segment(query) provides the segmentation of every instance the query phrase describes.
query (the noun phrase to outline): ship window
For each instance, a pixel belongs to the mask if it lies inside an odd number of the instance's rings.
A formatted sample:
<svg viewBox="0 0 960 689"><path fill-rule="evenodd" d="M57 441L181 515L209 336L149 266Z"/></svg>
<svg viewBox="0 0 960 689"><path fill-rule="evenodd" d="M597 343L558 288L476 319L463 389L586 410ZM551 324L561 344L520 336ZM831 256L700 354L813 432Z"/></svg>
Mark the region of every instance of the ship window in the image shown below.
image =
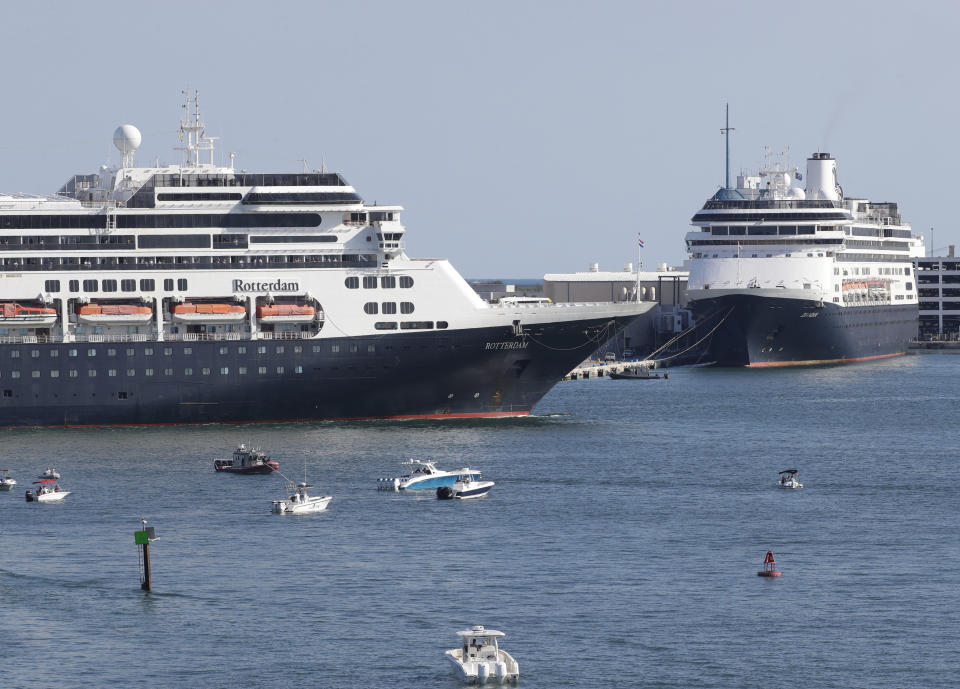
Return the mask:
<svg viewBox="0 0 960 689"><path fill-rule="evenodd" d="M376 350L376 346L370 343L367 347L367 351L370 353L374 353Z"/></svg>
<svg viewBox="0 0 960 689"><path fill-rule="evenodd" d="M322 346L320 345L313 345L312 348L312 352L317 353L321 352L322 350Z"/></svg>
<svg viewBox="0 0 960 689"><path fill-rule="evenodd" d="M107 292L113 292L117 291L117 280L105 279L102 282L102 291Z"/></svg>
<svg viewBox="0 0 960 689"><path fill-rule="evenodd" d="M205 376L209 375L212 369L205 367L201 369L201 374Z"/></svg>
<svg viewBox="0 0 960 689"><path fill-rule="evenodd" d="M376 330L397 330L398 326L397 322L376 322L374 326Z"/></svg>
<svg viewBox="0 0 960 689"><path fill-rule="evenodd" d="M381 305L381 309L383 314L397 314L397 306L395 302L383 302Z"/></svg>
<svg viewBox="0 0 960 689"><path fill-rule="evenodd" d="M408 276L400 276L399 281L399 286L402 288L412 288L414 283L413 278Z"/></svg>
<svg viewBox="0 0 960 689"><path fill-rule="evenodd" d="M57 370L51 370L50 373L50 377L53 378L58 378L59 376L59 371Z"/></svg>
<svg viewBox="0 0 960 689"><path fill-rule="evenodd" d="M229 374L229 368L227 367L221 367L220 369L220 373L221 375L225 375Z"/></svg>
<svg viewBox="0 0 960 689"><path fill-rule="evenodd" d="M246 375L247 373L247 368L242 366L238 368L238 373L241 375Z"/></svg>
<svg viewBox="0 0 960 689"><path fill-rule="evenodd" d="M294 346L294 353L298 353L296 354L302 353L302 346Z"/></svg>
<svg viewBox="0 0 960 689"><path fill-rule="evenodd" d="M276 347L276 353L279 354L284 352L284 346L281 345Z"/></svg>
<svg viewBox="0 0 960 689"><path fill-rule="evenodd" d="M151 348L145 348L143 352L143 354L147 356L151 356L154 354L154 350Z"/></svg>
<svg viewBox="0 0 960 689"><path fill-rule="evenodd" d="M910 275L910 269L909 267L906 267L902 270L904 270L904 275Z"/></svg>
<svg viewBox="0 0 960 689"><path fill-rule="evenodd" d="M83 292L94 292L98 291L98 280L83 280Z"/></svg>
<svg viewBox="0 0 960 689"><path fill-rule="evenodd" d="M68 350L68 355L71 357L76 357L77 355L78 350L76 349L72 349Z"/></svg>
<svg viewBox="0 0 960 689"><path fill-rule="evenodd" d="M179 278L177 281L177 289L181 291L186 291L188 288L188 283L187 279L183 278Z"/></svg>
<svg viewBox="0 0 960 689"><path fill-rule="evenodd" d="M258 374L261 375L265 375L267 371L267 368L263 366L259 367L258 368Z"/></svg>
<svg viewBox="0 0 960 689"><path fill-rule="evenodd" d="M400 327L402 329L408 330L413 329L431 329L434 327L432 322L426 321L411 321L407 322L401 322Z"/></svg>
<svg viewBox="0 0 960 689"><path fill-rule="evenodd" d="M396 287L396 278L393 276L385 276L381 278L381 288L389 289Z"/></svg>
<svg viewBox="0 0 960 689"><path fill-rule="evenodd" d="M31 350L31 357L34 358L39 358L39 350Z"/></svg>
<svg viewBox="0 0 960 689"><path fill-rule="evenodd" d="M355 289L359 288L359 277L349 277L345 279L345 286L349 289Z"/></svg>
<svg viewBox="0 0 960 689"><path fill-rule="evenodd" d="M59 351L55 349L50 349L49 352L51 358L57 358L59 355Z"/></svg>
<svg viewBox="0 0 960 689"><path fill-rule="evenodd" d="M125 279L121 281L121 287L122 291L129 292L136 291L136 280L132 279Z"/></svg>
<svg viewBox="0 0 960 689"><path fill-rule="evenodd" d="M367 302L363 307L364 312L370 315L374 315L378 313L378 304L375 302Z"/></svg>
<svg viewBox="0 0 960 689"><path fill-rule="evenodd" d="M740 226L729 226L729 235L746 235L746 227Z"/></svg>
<svg viewBox="0 0 960 689"><path fill-rule="evenodd" d="M185 368L184 371L184 375L189 376L193 375L193 369L191 368Z"/></svg>
<svg viewBox="0 0 960 689"><path fill-rule="evenodd" d="M145 234L138 237L138 249L176 249L199 248L207 249L211 248L211 236L207 234L190 234L156 235ZM197 216L181 216L185 219ZM188 222L183 222L181 226L187 226Z"/></svg>
<svg viewBox="0 0 960 689"><path fill-rule="evenodd" d="M715 235L725 236L728 235L728 230L727 226L714 226L712 229L712 234Z"/></svg>
<svg viewBox="0 0 960 689"><path fill-rule="evenodd" d="M129 377L133 377L137 374L135 374L135 369L127 369L125 374Z"/></svg>
<svg viewBox="0 0 960 689"><path fill-rule="evenodd" d="M368 276L363 278L363 287L366 289L373 289L377 287L377 278L372 276Z"/></svg>
<svg viewBox="0 0 960 689"><path fill-rule="evenodd" d="M96 377L97 373L98 372L94 369L89 369L88 372L88 377Z"/></svg>
<svg viewBox="0 0 960 689"><path fill-rule="evenodd" d="M174 283L173 279L164 279L163 284L163 289L166 291L173 291L174 287Z"/></svg>
<svg viewBox="0 0 960 689"><path fill-rule="evenodd" d="M225 347L219 347L219 353L222 354L227 354L228 352L228 347L223 346Z"/></svg>
<svg viewBox="0 0 960 689"><path fill-rule="evenodd" d="M8 398L12 398L13 395L12 390L8 389L4 389L3 393L3 397Z"/></svg>
<svg viewBox="0 0 960 689"><path fill-rule="evenodd" d="M448 322L444 321L437 321L436 324L436 328L439 329L444 329L448 328Z"/></svg>
<svg viewBox="0 0 960 689"><path fill-rule="evenodd" d="M282 366L278 366L276 369L276 373L279 374L283 374L284 372L284 367Z"/></svg>
<svg viewBox="0 0 960 689"><path fill-rule="evenodd" d="M302 374L303 372L303 367L301 366L296 366L294 370L294 372L298 374Z"/></svg>
<svg viewBox="0 0 960 689"><path fill-rule="evenodd" d="M358 352L358 345L356 344L351 344L349 347L349 352L354 353Z"/></svg>
<svg viewBox="0 0 960 689"><path fill-rule="evenodd" d="M340 345L336 344L332 344L330 349L331 353L339 353L340 349Z"/></svg>
<svg viewBox="0 0 960 689"><path fill-rule="evenodd" d="M237 347L237 353L240 354L246 354L246 347L245 345L241 345Z"/></svg>
<svg viewBox="0 0 960 689"><path fill-rule="evenodd" d="M32 377L35 378L40 378L41 374L42 373L38 370L34 370L33 372L32 370Z"/></svg>
<svg viewBox="0 0 960 689"><path fill-rule="evenodd" d="M60 289L60 280L46 280L45 283L45 288L44 288L46 292L58 292Z"/></svg>
<svg viewBox="0 0 960 689"><path fill-rule="evenodd" d="M79 292L79 280L69 280L68 285L70 292Z"/></svg>
<svg viewBox="0 0 960 689"><path fill-rule="evenodd" d="M18 350L12 350L11 353L11 358L19 358L20 356L20 351Z"/></svg>
<svg viewBox="0 0 960 689"><path fill-rule="evenodd" d="M117 370L115 369L108 369L108 377L115 377L117 373Z"/></svg>
<svg viewBox="0 0 960 689"><path fill-rule="evenodd" d="M183 350L183 354L186 355L191 355L192 353L192 348L190 347L185 347Z"/></svg>
<svg viewBox="0 0 960 689"><path fill-rule="evenodd" d="M155 281L152 279L140 279L140 287L141 291L153 291L155 288Z"/></svg>
<svg viewBox="0 0 960 689"><path fill-rule="evenodd" d="M71 369L68 373L69 377L74 378L78 377L78 371L75 369ZM12 372L16 375L13 377L19 377L19 372L14 371L16 372Z"/></svg>
<svg viewBox="0 0 960 689"><path fill-rule="evenodd" d="M258 354L265 354L267 349L266 346L259 346L258 349Z"/></svg>
<svg viewBox="0 0 960 689"><path fill-rule="evenodd" d="M414 304L411 302L400 302L400 310L402 314L410 314L414 312Z"/></svg>
<svg viewBox="0 0 960 689"><path fill-rule="evenodd" d="M88 348L87 353L88 357L95 357L96 355L96 349L94 348Z"/></svg>

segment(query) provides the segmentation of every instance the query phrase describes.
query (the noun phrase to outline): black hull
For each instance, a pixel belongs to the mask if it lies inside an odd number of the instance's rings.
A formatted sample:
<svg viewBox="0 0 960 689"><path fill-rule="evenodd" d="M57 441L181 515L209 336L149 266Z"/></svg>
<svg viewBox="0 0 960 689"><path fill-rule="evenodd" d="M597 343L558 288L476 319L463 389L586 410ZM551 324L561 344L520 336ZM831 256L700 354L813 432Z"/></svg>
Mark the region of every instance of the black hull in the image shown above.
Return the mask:
<svg viewBox="0 0 960 689"><path fill-rule="evenodd" d="M757 367L845 363L882 358L904 354L910 341L916 337L918 322L918 305L889 305L846 307L816 301L739 295L729 295L714 299L693 301L690 305L698 325L697 340L716 328L703 343L705 351L700 360L722 366L744 366Z"/></svg>
<svg viewBox="0 0 960 689"><path fill-rule="evenodd" d="M84 426L275 422L324 420L476 417L526 415L548 391L591 352L637 316L629 315L524 326L524 335L516 335L511 327L403 333L365 337L289 340L0 344L0 426Z"/></svg>

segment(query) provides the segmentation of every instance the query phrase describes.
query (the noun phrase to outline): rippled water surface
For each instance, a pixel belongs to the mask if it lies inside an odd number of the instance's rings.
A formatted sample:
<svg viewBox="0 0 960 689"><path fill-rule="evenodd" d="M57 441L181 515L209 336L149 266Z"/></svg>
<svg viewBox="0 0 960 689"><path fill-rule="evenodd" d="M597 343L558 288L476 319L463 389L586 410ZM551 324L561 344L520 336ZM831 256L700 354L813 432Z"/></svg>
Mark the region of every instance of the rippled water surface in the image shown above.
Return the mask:
<svg viewBox="0 0 960 689"><path fill-rule="evenodd" d="M955 681L960 635L960 545L956 470L960 433L960 356L929 354L851 366L777 371L674 369L667 381L578 380L557 385L529 419L120 429L4 430L0 461L21 484L0 497L0 628L3 687L458 687L442 653L456 644L455 631L476 623L503 630L526 687L948 686ZM281 477L216 475L211 464L243 441L260 445L279 461L284 474L308 478L334 498L326 514L273 516L268 505L283 494ZM470 502L437 501L432 495L378 493L375 479L396 474L409 456L435 460L442 467L475 466L498 483L487 499ZM63 504L27 504L22 494L33 477L52 463L72 493ZM152 547L154 593L141 593L134 534L142 514L158 532ZM799 467L804 489L785 492L774 487L779 469ZM767 548L774 551L783 579L769 581L756 576Z"/></svg>

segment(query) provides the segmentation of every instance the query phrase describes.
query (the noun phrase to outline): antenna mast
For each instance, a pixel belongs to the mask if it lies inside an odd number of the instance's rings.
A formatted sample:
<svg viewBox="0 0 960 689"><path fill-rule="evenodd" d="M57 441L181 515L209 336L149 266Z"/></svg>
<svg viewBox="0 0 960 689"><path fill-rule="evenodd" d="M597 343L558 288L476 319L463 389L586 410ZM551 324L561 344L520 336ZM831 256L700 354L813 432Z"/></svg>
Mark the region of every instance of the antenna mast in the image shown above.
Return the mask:
<svg viewBox="0 0 960 689"><path fill-rule="evenodd" d="M729 102L726 105L726 126L719 131L725 135L726 143L726 167L725 188L730 190L730 152L729 133L735 129L729 126Z"/></svg>
<svg viewBox="0 0 960 689"><path fill-rule="evenodd" d="M189 90L184 90L185 102L183 106L184 116L180 121L180 138L182 142L186 133L186 142L184 146L177 147L174 149L184 151L186 155L185 166L200 167L205 165L214 166L214 140L219 137L205 137L205 125L200 116L199 103L199 91L194 91L192 98ZM209 163L200 163L200 151L205 151L209 153ZM193 113L189 112L191 103L193 104Z"/></svg>

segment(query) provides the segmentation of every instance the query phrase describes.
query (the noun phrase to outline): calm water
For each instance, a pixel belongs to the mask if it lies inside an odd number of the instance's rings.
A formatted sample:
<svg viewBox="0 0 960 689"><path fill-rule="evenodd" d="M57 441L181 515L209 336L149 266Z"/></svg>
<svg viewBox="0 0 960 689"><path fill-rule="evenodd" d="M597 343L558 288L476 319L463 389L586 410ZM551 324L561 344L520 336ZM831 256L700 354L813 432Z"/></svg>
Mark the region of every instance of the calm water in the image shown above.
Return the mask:
<svg viewBox="0 0 960 689"><path fill-rule="evenodd" d="M0 630L4 687L459 687L441 652L455 645L454 631L476 623L508 632L503 644L519 660L522 687L928 687L954 684L960 646L960 568L957 467L960 356L930 354L844 367L776 371L672 370L669 381L576 381L559 384L538 407L538 418L471 422L406 422L143 429L4 430L0 462L21 484L0 498ZM280 477L215 475L212 458L228 455L239 441L253 441L271 452L287 475L307 476L335 499L326 513L306 516L271 516L269 501L283 496ZM376 477L399 474L399 462L410 457L435 459L443 468L471 464L498 483L487 499L463 503L375 490ZM26 504L25 485L51 463L63 474L62 486L75 492L61 505ZM152 545L154 594L139 592L137 551L132 538L143 514L161 537ZM800 467L804 490L783 492L774 487L779 469ZM784 578L767 581L756 576L766 549L773 549Z"/></svg>

